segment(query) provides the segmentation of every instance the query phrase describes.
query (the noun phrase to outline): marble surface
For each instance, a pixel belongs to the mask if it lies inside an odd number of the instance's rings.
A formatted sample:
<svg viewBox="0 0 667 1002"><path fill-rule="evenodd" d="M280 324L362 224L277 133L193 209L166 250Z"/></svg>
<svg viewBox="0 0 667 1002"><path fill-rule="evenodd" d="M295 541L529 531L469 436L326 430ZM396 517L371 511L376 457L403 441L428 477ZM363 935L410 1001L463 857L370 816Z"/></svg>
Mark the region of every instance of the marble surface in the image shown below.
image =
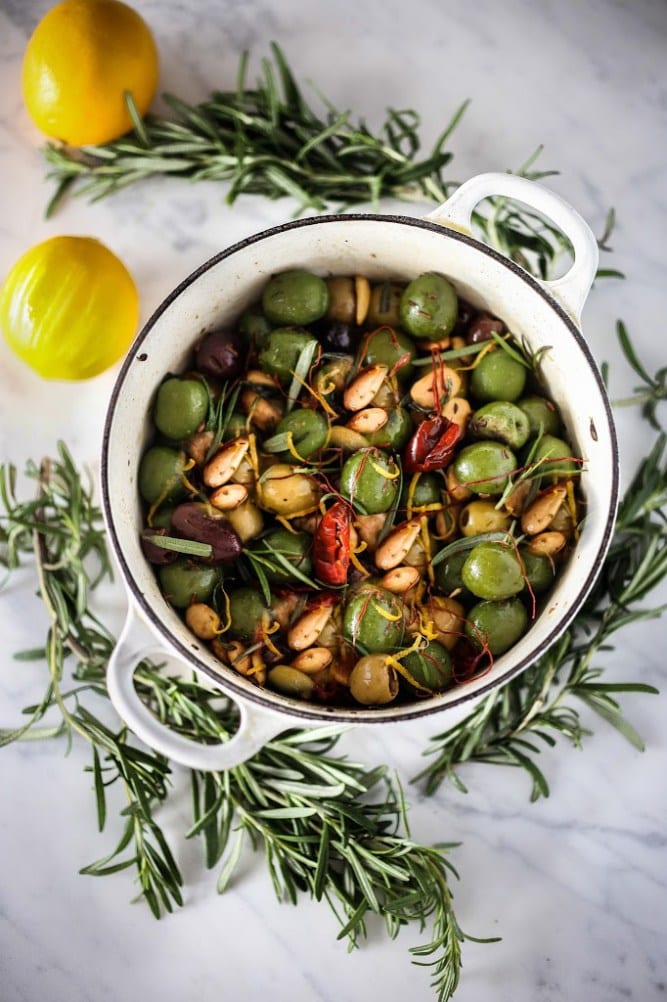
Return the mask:
<svg viewBox="0 0 667 1002"><path fill-rule="evenodd" d="M600 233L610 204L619 220L605 264L624 270L627 279L597 282L584 312L584 328L597 361L611 363L611 396L626 395L637 382L621 358L614 334L616 318L624 318L649 372L664 363L667 89L667 8L662 0L608 0L458 4L452 0L312 1L139 0L135 5L154 29L162 59L161 87L194 101L233 81L241 48L250 48L252 69L277 39L302 80L310 78L335 102L377 123L386 106L419 108L426 149L461 101L473 101L452 142L451 178L517 166L543 142L542 166L561 171L549 181ZM136 891L128 874L98 880L78 875L79 868L108 851L118 831L112 818L104 835L97 834L87 751L75 742L68 755L64 745L28 743L0 752L0 999L4 1002L126 1002L272 998L276 1002L400 1002L432 999L427 972L411 965L407 948L420 940L416 930L405 930L393 944L374 925L364 946L349 956L326 907L305 901L296 908L276 903L261 856L248 857L231 890L221 898L195 844L184 840L189 804L182 774L163 820L186 880L184 908L158 924L143 905L129 904ZM445 789L429 800L408 787L413 831L418 840L461 842L452 857L462 879L453 887L459 921L470 934L503 937L496 945L467 944L457 1002L659 1001L667 992L667 865L665 621L626 629L604 660L610 680L636 679L658 685L663 695L625 698L626 712L647 743L642 755L597 719L583 752L562 746L541 756L551 787L551 798L530 805L526 780L516 773L473 766L465 772L469 795ZM139 284L144 319L178 281L215 252L236 240L292 216L293 204L245 197L230 211L218 186L173 180L148 182L93 206L71 199L50 222L42 217L48 194L38 137L22 107L19 83L21 56L29 33L49 4L41 0L4 0L0 6L0 275L32 243L58 233L98 235L124 259ZM9 354L0 344L0 456L18 463L52 452L59 437L96 471L103 418L115 371L81 386L43 383ZM3 653L0 671L0 727L18 723L21 709L41 692L42 668L12 663L11 651L37 643L45 621L28 573L0 595ZM344 746L353 758L395 765L405 780L415 773L435 720L348 734ZM636 409L617 412L624 484L650 440ZM124 600L119 587L109 597L109 616L120 616ZM385 211L422 212L422 207L382 204Z"/></svg>

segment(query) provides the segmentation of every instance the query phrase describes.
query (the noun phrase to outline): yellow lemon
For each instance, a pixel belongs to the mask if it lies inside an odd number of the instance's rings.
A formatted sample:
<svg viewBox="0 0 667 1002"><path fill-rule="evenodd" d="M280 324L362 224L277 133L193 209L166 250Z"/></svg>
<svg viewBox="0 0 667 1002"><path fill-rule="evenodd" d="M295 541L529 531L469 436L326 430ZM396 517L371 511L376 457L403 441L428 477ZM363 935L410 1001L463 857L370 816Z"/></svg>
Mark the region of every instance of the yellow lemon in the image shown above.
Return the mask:
<svg viewBox="0 0 667 1002"><path fill-rule="evenodd" d="M92 237L58 236L34 246L15 263L0 290L0 328L13 351L37 373L46 379L81 380L97 375L117 361L127 350L137 329L139 314L138 294L133 279L123 264L105 245Z"/></svg>
<svg viewBox="0 0 667 1002"><path fill-rule="evenodd" d="M38 24L28 43L23 61L22 84L26 108L35 125L48 136L74 146L99 144L111 141L132 128L123 93L129 90L140 113L145 115L155 94L158 78L158 54L151 31L138 13L119 0L64 0L49 11Z"/></svg>

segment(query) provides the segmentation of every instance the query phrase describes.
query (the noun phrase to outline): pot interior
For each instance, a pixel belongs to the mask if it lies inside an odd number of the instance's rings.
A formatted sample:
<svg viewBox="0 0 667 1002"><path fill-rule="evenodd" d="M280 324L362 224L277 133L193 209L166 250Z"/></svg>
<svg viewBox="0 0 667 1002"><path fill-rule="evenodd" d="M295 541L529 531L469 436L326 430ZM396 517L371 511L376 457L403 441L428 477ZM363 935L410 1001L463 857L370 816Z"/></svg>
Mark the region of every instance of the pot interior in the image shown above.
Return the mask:
<svg viewBox="0 0 667 1002"><path fill-rule="evenodd" d="M305 219L269 230L223 251L183 282L161 306L139 334L122 367L108 411L102 458L103 503L110 537L132 599L154 631L172 649L230 693L304 718L369 722L406 718L463 705L526 667L555 640L576 614L600 569L612 531L618 491L617 450L609 408L599 374L578 329L546 291L522 269L467 236L421 220L398 216L352 215ZM569 438L586 463L580 480L587 511L582 535L541 613L524 637L482 677L421 702L377 709L342 709L303 703L257 687L220 663L187 628L161 595L154 573L140 549L139 537L142 518L137 483L139 460L148 442L150 409L155 391L166 373L182 371L194 343L208 330L232 324L244 309L255 302L270 275L297 266L322 274L362 274L373 280L388 278L408 280L428 270L445 273L465 299L501 317L516 336L524 339L532 350L546 349L541 367L549 390L563 417Z"/></svg>

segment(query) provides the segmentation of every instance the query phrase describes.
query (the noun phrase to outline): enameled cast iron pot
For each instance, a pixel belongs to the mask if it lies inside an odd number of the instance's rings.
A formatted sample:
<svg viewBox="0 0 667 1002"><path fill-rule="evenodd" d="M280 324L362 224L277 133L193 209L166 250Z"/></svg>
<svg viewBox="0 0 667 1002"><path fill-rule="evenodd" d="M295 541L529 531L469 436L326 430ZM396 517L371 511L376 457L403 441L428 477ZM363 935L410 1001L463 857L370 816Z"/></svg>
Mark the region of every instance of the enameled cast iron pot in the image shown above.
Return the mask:
<svg viewBox="0 0 667 1002"><path fill-rule="evenodd" d="M366 214L323 216L288 223L255 235L216 255L175 289L140 332L122 367L109 405L102 452L102 497L109 536L129 597L129 614L108 667L108 691L115 706L130 728L153 748L192 768L214 770L229 768L247 759L274 735L292 726L317 726L329 722L381 724L438 714L438 729L455 725L472 707L473 701L508 681L543 654L575 616L600 571L613 529L618 493L618 457L612 418L601 379L579 329L579 317L596 271L598 256L596 241L584 220L555 194L532 182L507 174L483 174L462 185L446 203L424 219ZM586 502L584 530L544 609L527 633L480 678L423 701L375 709L341 709L301 702L259 687L223 664L193 635L162 596L154 573L140 549L142 518L137 481L139 462L149 436L149 416L155 391L167 372L182 371L194 343L208 330L230 324L256 299L271 274L299 266L320 274L362 274L372 279L410 279L428 270L447 274L464 298L502 318L514 334L524 336L534 351L549 345L541 367L577 454L586 458L580 486ZM198 745L163 726L138 698L132 672L143 658L167 652L239 703L240 730L224 745ZM573 265L564 277L552 282L539 282L512 262L468 235L472 210L483 199L494 194L519 200L544 214L568 236L574 251Z"/></svg>

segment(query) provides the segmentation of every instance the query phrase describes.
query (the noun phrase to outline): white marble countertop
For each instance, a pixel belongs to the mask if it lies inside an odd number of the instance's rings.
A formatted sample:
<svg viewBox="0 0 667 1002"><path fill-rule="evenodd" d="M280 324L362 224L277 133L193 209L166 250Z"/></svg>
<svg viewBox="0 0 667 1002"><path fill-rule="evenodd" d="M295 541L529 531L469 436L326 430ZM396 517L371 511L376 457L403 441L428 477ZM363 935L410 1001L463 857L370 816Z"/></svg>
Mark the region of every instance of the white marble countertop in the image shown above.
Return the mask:
<svg viewBox="0 0 667 1002"><path fill-rule="evenodd" d="M386 106L419 108L426 149L464 98L473 102L450 143L452 179L517 166L543 142L543 166L561 171L550 183L600 232L610 204L619 220L604 262L627 273L626 281L598 281L585 308L584 328L596 360L611 362L611 396L628 394L637 381L622 359L614 333L616 318L624 318L649 373L665 362L665 234L667 230L667 8L661 0L609 0L459 4L449 0L332 2L280 0L166 2L139 0L135 4L155 31L162 59L161 88L198 101L216 86L232 86L241 49L249 48L253 70L273 39L280 43L301 80L310 78L337 104L378 123ZM368 943L349 956L328 908L305 900L296 908L276 902L261 855L249 856L229 893L216 895L216 873L205 870L198 846L182 838L188 824L188 794L177 770L178 791L163 820L186 880L184 908L157 923L142 904L129 904L136 890L128 873L102 879L80 876L77 870L110 849L119 828L97 834L87 750L75 742L69 754L59 743L13 745L0 752L2 807L0 814L0 999L4 1002L122 1002L240 999L287 1002L431 999L428 972L411 965L407 948L420 940L417 929L406 930L392 943L373 925ZM473 935L503 937L496 945L466 944L458 1002L657 1001L667 992L667 863L665 622L653 621L626 630L606 658L610 680L634 679L659 686L662 695L627 697L623 707L647 743L643 755L597 719L582 752L563 745L541 755L552 796L532 805L525 776L475 765L465 772L468 796L446 788L430 800L408 787L413 831L418 840L461 842L451 857L462 878L453 887L459 922ZM175 180L147 182L93 206L72 199L48 222L42 215L49 192L36 134L23 111L19 86L21 57L29 33L49 4L42 0L5 0L0 11L0 276L33 243L59 233L96 235L121 255L139 283L144 320L172 287L209 256L244 236L291 217L293 204L246 197L228 209L217 186ZM53 452L57 439L66 439L76 457L97 468L102 422L115 371L81 386L43 383L12 356L0 345L0 457L19 463ZM26 574L0 596L3 659L0 674L0 728L18 723L20 709L40 693L40 668L12 663L11 652L41 641L43 621ZM344 746L353 758L396 765L405 780L415 773L435 720L421 722L348 734ZM624 484L649 443L648 429L635 409L617 412ZM418 215L421 206L381 206Z"/></svg>

